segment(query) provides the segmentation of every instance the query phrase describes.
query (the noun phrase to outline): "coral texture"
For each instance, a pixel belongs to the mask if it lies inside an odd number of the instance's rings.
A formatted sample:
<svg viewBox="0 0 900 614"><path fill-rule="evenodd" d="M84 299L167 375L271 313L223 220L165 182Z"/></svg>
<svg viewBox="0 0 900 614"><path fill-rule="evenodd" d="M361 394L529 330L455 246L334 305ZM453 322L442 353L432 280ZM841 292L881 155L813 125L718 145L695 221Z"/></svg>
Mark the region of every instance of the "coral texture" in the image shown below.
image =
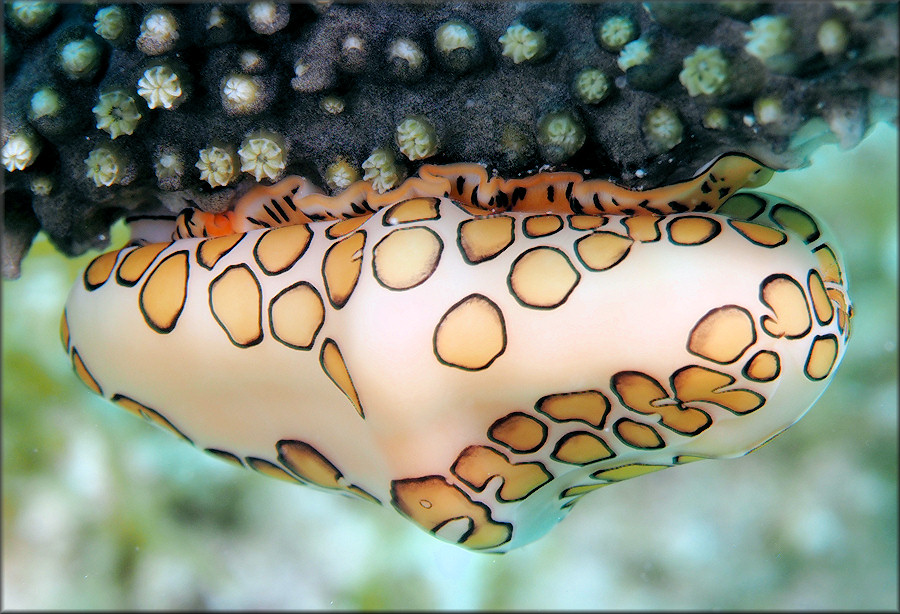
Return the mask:
<svg viewBox="0 0 900 614"><path fill-rule="evenodd" d="M630 187L647 189L689 177L714 158L729 151L744 152L777 169L804 164L813 149L826 141L853 148L876 121L897 121L897 4L854 5L840 2L716 3L398 3L100 4L14 3L7 4L4 31L5 101L0 140L6 154L5 199L16 215L7 216L4 237L44 230L59 249L70 256L105 244L110 223L134 211L190 206L217 213L256 182L296 173L324 183L329 167L341 158L386 188L424 163L480 162L503 174L528 174L545 165L590 172ZM284 140L278 168L246 164L237 154L248 134L262 130ZM114 135L120 178L108 184L108 164L98 164L99 186L83 163L92 151L109 149ZM16 240L17 249L4 251L4 271L14 277L30 241ZM216 161L196 165L214 142L230 152L231 175ZM541 121L562 111L573 120L566 137ZM668 108L679 125L653 112ZM397 133L408 117L419 122ZM19 136L32 130L28 149ZM386 154L363 164L379 148ZM101 97L122 91L114 100Z"/></svg>

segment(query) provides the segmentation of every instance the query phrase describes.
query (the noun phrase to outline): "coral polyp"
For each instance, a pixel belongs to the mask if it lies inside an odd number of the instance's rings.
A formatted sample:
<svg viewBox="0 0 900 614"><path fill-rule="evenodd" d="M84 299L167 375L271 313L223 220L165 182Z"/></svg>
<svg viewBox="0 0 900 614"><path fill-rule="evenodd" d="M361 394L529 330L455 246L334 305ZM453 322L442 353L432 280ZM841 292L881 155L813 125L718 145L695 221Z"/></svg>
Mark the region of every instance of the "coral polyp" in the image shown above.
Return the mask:
<svg viewBox="0 0 900 614"><path fill-rule="evenodd" d="M231 73L222 79L221 88L221 103L227 113L238 115L245 115L259 112L264 108L267 102L267 94L260 79L256 77L239 73Z"/></svg>
<svg viewBox="0 0 900 614"><path fill-rule="evenodd" d="M438 151L438 138L434 127L424 116L412 116L404 119L397 127L395 133L395 140L400 151L411 161L419 160L433 156Z"/></svg>
<svg viewBox="0 0 900 614"><path fill-rule="evenodd" d="M287 156L286 148L284 140L280 135L267 131L260 130L249 135L242 142L238 152L241 162L241 172L249 173L259 182L264 178L273 181L277 180L285 169Z"/></svg>
<svg viewBox="0 0 900 614"><path fill-rule="evenodd" d="M612 85L609 78L602 70L595 68L587 68L578 72L575 76L573 85L576 94L581 100L587 104L597 104L606 99L610 92Z"/></svg>
<svg viewBox="0 0 900 614"><path fill-rule="evenodd" d="M679 74L679 80L692 97L700 95L715 95L725 92L728 88L730 74L729 69L729 64L719 48L701 45L690 55L684 58L682 70Z"/></svg>
<svg viewBox="0 0 900 614"><path fill-rule="evenodd" d="M35 175L31 181L31 192L37 196L47 196L51 194L53 190L53 179L47 175Z"/></svg>
<svg viewBox="0 0 900 614"><path fill-rule="evenodd" d="M617 64L621 71L626 71L632 67L650 62L653 56L653 49L650 41L644 38L640 38L626 44L619 53Z"/></svg>
<svg viewBox="0 0 900 614"><path fill-rule="evenodd" d="M423 77L428 65L427 59L421 47L414 41L408 38L398 38L393 40L388 48L388 60L396 77L403 82L415 82Z"/></svg>
<svg viewBox="0 0 900 614"><path fill-rule="evenodd" d="M10 172L23 170L32 164L40 151L40 143L37 137L28 129L25 129L10 136L0 151L0 158L4 167Z"/></svg>
<svg viewBox="0 0 900 614"><path fill-rule="evenodd" d="M59 113L62 106L61 98L56 90L50 87L45 87L36 91L31 97L30 102L29 117L34 120L44 117L50 117L55 116Z"/></svg>
<svg viewBox="0 0 900 614"><path fill-rule="evenodd" d="M725 130L729 125L729 121L727 113L721 107L712 107L703 115L703 126L711 130Z"/></svg>
<svg viewBox="0 0 900 614"><path fill-rule="evenodd" d="M142 116L133 97L123 90L114 90L100 95L97 105L92 108L96 118L96 127L108 133L112 140L122 135L132 135Z"/></svg>
<svg viewBox="0 0 900 614"><path fill-rule="evenodd" d="M835 18L831 18L822 23L817 32L816 38L818 47L825 56L838 56L846 51L850 38L850 34L845 25L840 19Z"/></svg>
<svg viewBox="0 0 900 614"><path fill-rule="evenodd" d="M333 115L337 115L343 112L346 106L345 100L335 95L328 95L323 98L320 103L321 109L327 113Z"/></svg>
<svg viewBox="0 0 900 614"><path fill-rule="evenodd" d="M502 54L508 57L516 64L528 61L537 61L543 58L548 52L547 36L540 30L533 30L520 23L515 23L508 27L498 40L503 46Z"/></svg>
<svg viewBox="0 0 900 614"><path fill-rule="evenodd" d="M755 19L750 23L751 29L745 33L744 37L747 41L744 47L746 52L764 62L776 56L784 53L789 49L793 39L793 31L788 18L784 16L770 16L766 15Z"/></svg>
<svg viewBox="0 0 900 614"><path fill-rule="evenodd" d="M93 27L96 33L107 41L115 41L124 34L128 26L128 18L127 14L123 8L119 6L113 5L98 10L95 15Z"/></svg>
<svg viewBox="0 0 900 614"><path fill-rule="evenodd" d="M140 26L140 34L135 41L138 49L147 55L154 56L165 53L173 49L179 37L179 24L173 13L166 9L157 9L148 13L144 18Z"/></svg>
<svg viewBox="0 0 900 614"><path fill-rule="evenodd" d="M557 164L566 160L576 153L583 145L586 137L584 128L580 120L575 117L573 113L567 110L562 110L549 113L543 116L538 124L538 132L537 141L547 161L552 164Z"/></svg>
<svg viewBox="0 0 900 614"><path fill-rule="evenodd" d="M214 145L199 151L199 159L194 166L200 171L200 180L206 182L213 188L226 186L235 180L237 176L237 162L236 155L230 147Z"/></svg>
<svg viewBox="0 0 900 614"><path fill-rule="evenodd" d="M454 74L464 74L474 69L482 60L481 42L478 32L470 23L457 19L451 19L441 23L436 29L434 35L434 44L441 64Z"/></svg>
<svg viewBox="0 0 900 614"><path fill-rule="evenodd" d="M772 96L766 96L755 99L754 103L754 113L756 122L762 125L771 125L783 121L784 117L784 111L782 101L776 97Z"/></svg>
<svg viewBox="0 0 900 614"><path fill-rule="evenodd" d="M98 66L101 54L99 47L90 37L66 42L59 51L58 62L64 73L72 79L88 79L92 77Z"/></svg>
<svg viewBox="0 0 900 614"><path fill-rule="evenodd" d="M340 157L335 162L328 166L324 174L325 181L328 186L334 190L343 190L360 179L359 170L351 161L344 157Z"/></svg>
<svg viewBox="0 0 900 614"><path fill-rule="evenodd" d="M661 152L670 150L681 142L683 137L683 124L677 113L667 106L659 106L649 111L645 116L642 127L645 136L654 148Z"/></svg>
<svg viewBox="0 0 900 614"><path fill-rule="evenodd" d="M16 26L20 27L26 30L38 30L47 24L56 12L57 8L55 3L30 0L24 1L15 1L8 4L7 13L10 20L14 22Z"/></svg>
<svg viewBox="0 0 900 614"><path fill-rule="evenodd" d="M96 187L109 187L121 180L124 165L121 156L114 148L108 147L98 147L91 150L88 156L84 161L86 168L86 177L94 182Z"/></svg>
<svg viewBox="0 0 900 614"><path fill-rule="evenodd" d="M637 38L638 34L637 26L631 18L625 15L614 15L605 19L599 23L595 31L595 36L602 47L611 52L618 52L627 44Z"/></svg>
<svg viewBox="0 0 900 614"><path fill-rule="evenodd" d="M160 107L167 109L173 109L182 101L183 91L180 78L177 73L167 66L159 65L146 70L139 79L137 93L146 100L148 106L151 110Z"/></svg>
<svg viewBox="0 0 900 614"><path fill-rule="evenodd" d="M375 149L363 162L362 167L364 171L363 179L371 182L373 188L379 193L383 193L398 186L404 175L402 168L398 163L392 151L386 147Z"/></svg>
<svg viewBox="0 0 900 614"><path fill-rule="evenodd" d="M290 17L289 7L283 3L278 3L270 1L258 1L249 3L246 10L249 24L253 31L265 35L270 35L277 32L286 26Z"/></svg>
<svg viewBox="0 0 900 614"><path fill-rule="evenodd" d="M154 171L157 178L160 182L164 182L168 180L179 178L184 172L184 162L180 155L174 151L163 151L157 158L154 164Z"/></svg>

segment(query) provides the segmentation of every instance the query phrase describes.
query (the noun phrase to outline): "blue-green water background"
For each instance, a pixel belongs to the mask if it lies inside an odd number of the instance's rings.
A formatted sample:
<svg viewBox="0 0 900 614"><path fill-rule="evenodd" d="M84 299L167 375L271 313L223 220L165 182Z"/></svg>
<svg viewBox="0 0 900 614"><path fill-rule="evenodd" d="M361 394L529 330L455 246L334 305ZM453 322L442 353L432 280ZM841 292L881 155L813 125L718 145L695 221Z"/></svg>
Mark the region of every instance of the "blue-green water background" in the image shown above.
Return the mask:
<svg viewBox="0 0 900 614"><path fill-rule="evenodd" d="M822 147L809 168L777 175L763 190L790 198L827 221L843 247L856 314L850 346L833 383L810 413L773 443L742 459L700 462L638 478L586 496L568 518L542 540L503 556L475 554L435 540L391 510L262 477L215 460L89 393L71 371L58 337L59 316L69 287L92 255L66 261L41 237L32 248L19 281L3 281L2 507L3 605L4 609L189 608L389 608L498 608L897 609L897 289L897 130L881 126L852 152ZM125 240L121 227L112 242Z"/></svg>

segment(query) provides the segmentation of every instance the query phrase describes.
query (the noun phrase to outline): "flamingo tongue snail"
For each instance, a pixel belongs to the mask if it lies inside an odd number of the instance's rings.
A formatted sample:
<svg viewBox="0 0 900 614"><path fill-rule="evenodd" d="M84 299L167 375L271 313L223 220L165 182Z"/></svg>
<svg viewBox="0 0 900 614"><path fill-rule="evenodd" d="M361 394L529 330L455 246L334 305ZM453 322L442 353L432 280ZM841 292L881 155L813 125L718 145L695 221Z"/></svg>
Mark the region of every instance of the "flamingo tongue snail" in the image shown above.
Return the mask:
<svg viewBox="0 0 900 614"><path fill-rule="evenodd" d="M722 157L688 181L640 193L564 171L516 179L490 178L479 165L426 166L394 190L380 194L363 181L332 197L299 176L252 189L225 215L186 210L168 230L173 239L153 244L138 235L127 247L96 257L72 289L62 319L62 340L79 377L95 392L212 454L262 473L391 506L433 535L474 550L502 553L546 534L588 492L619 481L694 460L739 456L756 449L797 421L827 387L846 348L852 311L840 254L819 220L783 199L744 190L764 183L772 172L745 156Z"/></svg>

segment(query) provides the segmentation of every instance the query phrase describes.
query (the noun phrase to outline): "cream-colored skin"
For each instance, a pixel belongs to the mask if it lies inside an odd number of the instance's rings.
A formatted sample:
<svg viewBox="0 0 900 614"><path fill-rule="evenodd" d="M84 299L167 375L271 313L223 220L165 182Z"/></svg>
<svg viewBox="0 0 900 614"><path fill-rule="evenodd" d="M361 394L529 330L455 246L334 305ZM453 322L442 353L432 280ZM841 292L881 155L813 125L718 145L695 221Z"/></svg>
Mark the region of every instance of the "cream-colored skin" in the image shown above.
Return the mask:
<svg viewBox="0 0 900 614"><path fill-rule="evenodd" d="M715 213L592 216L519 212L477 216L448 197L417 198L348 221L325 221L208 239L190 238L143 247L144 262L133 246L94 262L71 292L64 315L63 337L78 372L90 387L133 411L190 439L197 446L264 472L390 504L435 535L473 549L499 553L535 540L555 525L585 493L615 481L692 460L738 456L760 446L800 418L828 385L845 350L851 313L841 263L820 222L775 198L737 195Z"/></svg>

